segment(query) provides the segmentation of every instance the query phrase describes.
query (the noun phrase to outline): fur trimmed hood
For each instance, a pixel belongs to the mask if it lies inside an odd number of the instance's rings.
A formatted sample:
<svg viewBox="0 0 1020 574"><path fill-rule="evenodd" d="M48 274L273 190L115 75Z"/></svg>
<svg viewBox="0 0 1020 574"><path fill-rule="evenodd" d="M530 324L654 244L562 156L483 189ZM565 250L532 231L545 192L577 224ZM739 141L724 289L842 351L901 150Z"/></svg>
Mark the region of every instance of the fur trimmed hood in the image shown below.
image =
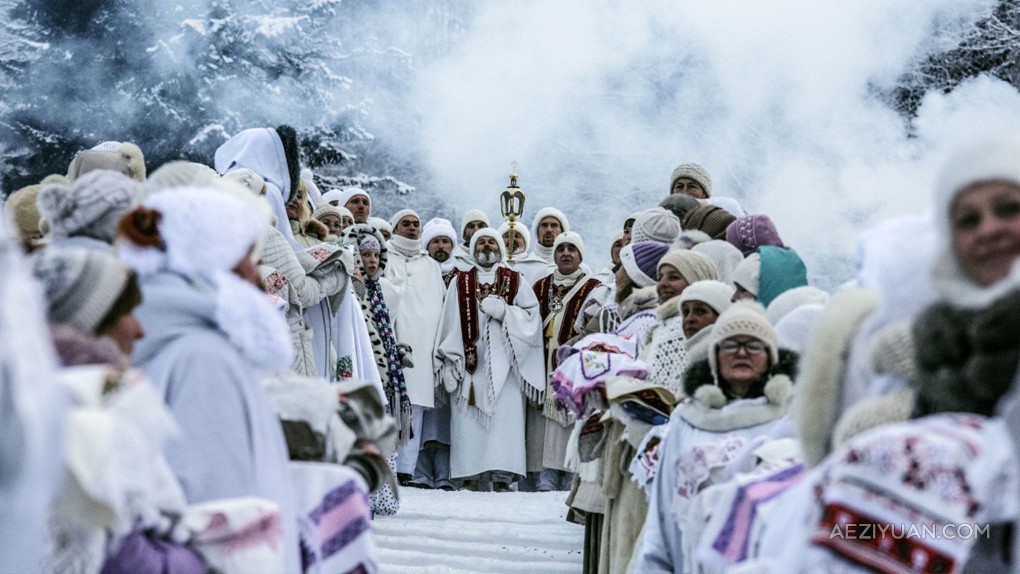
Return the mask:
<svg viewBox="0 0 1020 574"><path fill-rule="evenodd" d="M657 295L655 286L636 289L623 301L618 306L618 313L622 321L639 312L654 309L657 307Z"/></svg>
<svg viewBox="0 0 1020 574"><path fill-rule="evenodd" d="M680 306L680 294L659 305L656 309L656 316L659 321L664 322L675 317L679 316L681 311Z"/></svg>

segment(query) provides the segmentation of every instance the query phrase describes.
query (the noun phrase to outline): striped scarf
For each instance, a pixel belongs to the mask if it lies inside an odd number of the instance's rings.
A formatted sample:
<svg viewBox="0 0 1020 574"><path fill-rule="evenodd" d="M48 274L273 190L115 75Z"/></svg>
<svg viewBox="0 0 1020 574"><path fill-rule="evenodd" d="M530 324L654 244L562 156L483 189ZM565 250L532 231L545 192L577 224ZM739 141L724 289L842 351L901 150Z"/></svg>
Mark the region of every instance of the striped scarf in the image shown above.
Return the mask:
<svg viewBox="0 0 1020 574"><path fill-rule="evenodd" d="M391 415L396 419L399 432L398 437L398 444L405 444L410 437L411 421L411 404L407 392L405 380L389 313L379 281L375 279L365 279L366 294L372 319L375 324L382 343L386 361L387 376L384 382L384 388Z"/></svg>

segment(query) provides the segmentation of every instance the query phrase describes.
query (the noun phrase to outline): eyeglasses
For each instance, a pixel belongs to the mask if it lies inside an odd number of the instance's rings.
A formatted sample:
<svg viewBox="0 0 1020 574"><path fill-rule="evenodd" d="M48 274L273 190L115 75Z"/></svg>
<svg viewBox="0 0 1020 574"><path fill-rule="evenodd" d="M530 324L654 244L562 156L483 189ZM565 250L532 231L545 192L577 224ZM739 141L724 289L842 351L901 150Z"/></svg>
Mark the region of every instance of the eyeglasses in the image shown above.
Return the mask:
<svg viewBox="0 0 1020 574"><path fill-rule="evenodd" d="M769 347L764 342L757 340L751 340L743 342L728 339L719 343L718 348L720 352L731 355L736 355L741 348L749 355L759 355L766 352Z"/></svg>

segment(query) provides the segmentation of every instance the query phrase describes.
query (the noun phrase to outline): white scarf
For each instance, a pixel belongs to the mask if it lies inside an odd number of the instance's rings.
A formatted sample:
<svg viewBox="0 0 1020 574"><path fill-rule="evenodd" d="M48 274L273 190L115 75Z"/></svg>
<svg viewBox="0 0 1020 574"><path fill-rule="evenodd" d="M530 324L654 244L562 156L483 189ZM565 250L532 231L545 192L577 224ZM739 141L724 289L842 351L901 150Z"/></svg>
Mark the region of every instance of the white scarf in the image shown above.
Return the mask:
<svg viewBox="0 0 1020 574"><path fill-rule="evenodd" d="M551 246L547 247L536 241L533 253L545 261L551 263L553 262L553 247Z"/></svg>
<svg viewBox="0 0 1020 574"><path fill-rule="evenodd" d="M422 245L420 239L410 239L394 234L389 241L389 246L402 255L409 258L414 257L422 252Z"/></svg>
<svg viewBox="0 0 1020 574"><path fill-rule="evenodd" d="M557 269L553 274L553 284L558 286L567 285L572 285L579 281L584 276L584 272L579 268L569 275L563 275Z"/></svg>

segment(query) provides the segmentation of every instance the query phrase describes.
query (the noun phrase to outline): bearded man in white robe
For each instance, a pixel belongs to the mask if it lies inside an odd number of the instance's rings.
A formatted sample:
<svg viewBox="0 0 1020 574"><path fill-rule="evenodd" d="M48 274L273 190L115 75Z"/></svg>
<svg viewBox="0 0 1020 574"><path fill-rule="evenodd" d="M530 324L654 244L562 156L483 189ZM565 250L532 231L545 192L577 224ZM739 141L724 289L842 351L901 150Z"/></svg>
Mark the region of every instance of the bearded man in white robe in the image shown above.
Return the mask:
<svg viewBox="0 0 1020 574"><path fill-rule="evenodd" d="M390 220L394 233L388 243L389 257L385 275L402 294L397 307L391 308L397 341L410 347L412 367L403 369L407 392L412 406L412 435L408 443L398 450L397 472L403 486L409 483L414 474L421 445L423 413L435 406L435 380L432 365L432 355L441 318L442 305L447 287L443 280L439 264L423 250L420 238L420 218L416 212L406 209L396 213Z"/></svg>
<svg viewBox="0 0 1020 574"><path fill-rule="evenodd" d="M451 422L451 477L475 481L479 490L507 491L511 483L523 477L526 471L524 435L525 400L538 403L544 400L545 380L543 347L538 301L526 280L504 264L505 248L496 230L488 228L475 231L469 247L476 264L470 270L458 272L450 285L443 308L443 319L435 352L435 365L439 379L449 394L453 404Z"/></svg>
<svg viewBox="0 0 1020 574"><path fill-rule="evenodd" d="M473 235L477 230L491 227L490 220L485 212L477 209L472 209L465 212L462 220L460 230L460 239L457 243L452 253L456 268L462 270L468 270L475 265L474 257L470 250L471 240Z"/></svg>

